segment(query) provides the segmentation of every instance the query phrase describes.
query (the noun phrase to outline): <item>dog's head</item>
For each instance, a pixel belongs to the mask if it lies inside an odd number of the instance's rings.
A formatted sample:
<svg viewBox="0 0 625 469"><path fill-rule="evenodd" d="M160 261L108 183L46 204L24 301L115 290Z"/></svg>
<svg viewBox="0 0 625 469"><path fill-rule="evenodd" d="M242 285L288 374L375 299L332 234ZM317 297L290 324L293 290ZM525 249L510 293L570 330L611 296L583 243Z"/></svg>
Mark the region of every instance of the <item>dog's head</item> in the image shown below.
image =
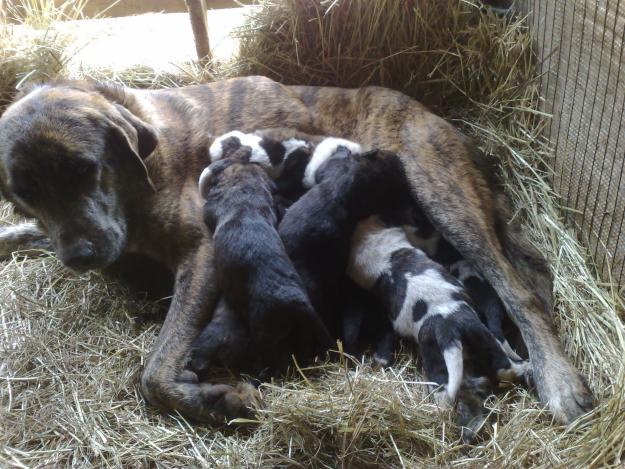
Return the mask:
<svg viewBox="0 0 625 469"><path fill-rule="evenodd" d="M126 245L128 229L127 199L129 191L143 187L149 190L151 183L143 160L156 148L157 140L154 129L124 107L85 85L59 84L39 86L17 99L0 118L0 191L22 212L37 219L48 234L61 261L69 267L79 271L107 266L119 257Z"/></svg>

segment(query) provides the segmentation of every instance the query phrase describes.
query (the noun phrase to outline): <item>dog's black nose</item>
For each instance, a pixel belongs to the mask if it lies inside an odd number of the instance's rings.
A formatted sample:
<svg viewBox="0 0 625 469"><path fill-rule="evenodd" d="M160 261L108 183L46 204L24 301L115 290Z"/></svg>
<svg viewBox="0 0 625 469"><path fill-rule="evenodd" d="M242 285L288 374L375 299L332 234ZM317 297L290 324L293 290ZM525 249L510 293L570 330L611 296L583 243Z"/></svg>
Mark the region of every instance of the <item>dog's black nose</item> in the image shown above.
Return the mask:
<svg viewBox="0 0 625 469"><path fill-rule="evenodd" d="M60 258L64 265L74 270L81 271L88 270L94 264L95 256L95 250L92 243L86 240L76 240L65 245L60 251Z"/></svg>

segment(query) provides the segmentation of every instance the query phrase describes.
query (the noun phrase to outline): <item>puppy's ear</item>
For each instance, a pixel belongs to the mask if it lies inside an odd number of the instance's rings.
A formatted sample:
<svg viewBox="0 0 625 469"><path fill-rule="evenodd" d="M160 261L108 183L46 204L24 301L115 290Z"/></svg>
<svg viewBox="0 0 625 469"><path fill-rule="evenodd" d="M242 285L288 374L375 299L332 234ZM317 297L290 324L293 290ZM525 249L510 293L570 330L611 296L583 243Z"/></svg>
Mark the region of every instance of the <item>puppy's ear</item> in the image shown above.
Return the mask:
<svg viewBox="0 0 625 469"><path fill-rule="evenodd" d="M119 114L110 117L111 131L111 137L116 140L116 143L126 150L131 156L135 163L144 174L148 183L153 190L156 191L155 187L150 178L144 159L148 157L155 149L158 144L158 138L155 129L149 124L140 119L123 106L118 104L114 104L115 108Z"/></svg>

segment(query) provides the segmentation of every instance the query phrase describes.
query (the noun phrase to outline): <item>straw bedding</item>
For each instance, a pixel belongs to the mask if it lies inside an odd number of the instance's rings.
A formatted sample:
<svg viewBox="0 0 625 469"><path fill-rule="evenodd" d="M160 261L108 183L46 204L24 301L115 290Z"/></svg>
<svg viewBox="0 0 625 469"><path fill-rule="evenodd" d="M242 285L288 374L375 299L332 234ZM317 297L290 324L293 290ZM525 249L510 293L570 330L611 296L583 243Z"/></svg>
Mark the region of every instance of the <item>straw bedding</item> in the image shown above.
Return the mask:
<svg viewBox="0 0 625 469"><path fill-rule="evenodd" d="M429 399L413 355L402 353L393 368L378 371L338 353L336 362L322 363L262 387L266 405L255 420L218 427L193 426L177 416L164 416L145 406L137 387L141 365L158 331L157 306L133 298L119 286L95 274L78 276L65 270L53 257L11 260L0 265L0 467L66 466L163 467L199 466L212 467L383 467L448 466L490 467L563 466L622 466L625 429L625 329L619 315L624 310L614 287L597 279L591 260L560 219L558 201L548 185L550 150L539 134L547 118L537 111L539 100L530 39L522 19L505 21L467 1L349 0L314 2L306 0L265 0L241 32L241 57L216 71L219 75L261 73L288 83L357 86L368 83L393 87L420 99L472 135L497 168L532 241L550 258L555 278L556 322L569 355L584 372L600 402L595 411L567 428L555 426L530 391L508 388L486 402L493 415L476 446L462 446L451 415L438 412ZM63 41L51 35L16 46L11 33L1 37L0 95L5 103L17 81L35 69L38 76L63 74ZM114 78L149 86L175 86L176 77L158 77L140 69ZM3 224L17 222L8 205L1 205L0 218ZM187 74L181 82L195 81Z"/></svg>

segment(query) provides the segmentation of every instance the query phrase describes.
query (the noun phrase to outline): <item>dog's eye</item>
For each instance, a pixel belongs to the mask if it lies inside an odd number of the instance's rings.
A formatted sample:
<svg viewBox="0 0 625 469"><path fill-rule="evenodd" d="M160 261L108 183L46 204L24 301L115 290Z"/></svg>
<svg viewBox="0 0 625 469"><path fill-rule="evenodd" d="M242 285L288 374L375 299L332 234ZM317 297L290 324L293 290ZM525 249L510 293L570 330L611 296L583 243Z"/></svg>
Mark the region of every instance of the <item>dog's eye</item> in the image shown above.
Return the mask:
<svg viewBox="0 0 625 469"><path fill-rule="evenodd" d="M93 177L97 171L97 163L87 160L76 163L69 168L68 167L68 172L73 176L78 178Z"/></svg>
<svg viewBox="0 0 625 469"><path fill-rule="evenodd" d="M63 182L64 185L73 187L77 190L82 190L87 189L95 185L98 177L98 165L94 162L87 160L80 160L82 161L77 161L58 169L58 180Z"/></svg>

